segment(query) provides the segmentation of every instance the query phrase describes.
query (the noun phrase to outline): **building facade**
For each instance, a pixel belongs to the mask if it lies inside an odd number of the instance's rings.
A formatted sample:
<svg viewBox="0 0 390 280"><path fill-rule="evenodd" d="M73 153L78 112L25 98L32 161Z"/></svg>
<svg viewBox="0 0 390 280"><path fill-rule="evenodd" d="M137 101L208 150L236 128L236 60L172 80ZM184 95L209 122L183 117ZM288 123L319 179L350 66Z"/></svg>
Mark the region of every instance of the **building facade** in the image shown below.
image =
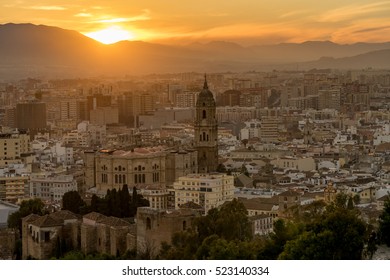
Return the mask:
<svg viewBox="0 0 390 280"><path fill-rule="evenodd" d="M203 173L199 174L190 174L179 178L173 185L175 196L175 209L180 209L182 205L191 202L198 204L203 209L203 213L207 213L210 209L218 207L227 201L231 201L234 197L234 178L235 177L220 173L212 173L206 174Z"/></svg>
<svg viewBox="0 0 390 280"><path fill-rule="evenodd" d="M66 192L73 191L77 191L77 183L73 176L74 175L51 175L44 174L40 175L35 175L30 178L30 198L39 198L43 200L55 202L60 202L63 196Z"/></svg>
<svg viewBox="0 0 390 280"><path fill-rule="evenodd" d="M197 152L194 150L168 150L162 146L158 147L138 148L129 151L117 150L101 150L97 152L84 152L86 169L85 176L86 188L96 187L97 193L104 195L108 190L121 188L125 183L130 187L154 186L165 187L173 184L176 178L183 175L196 172L197 168Z"/></svg>

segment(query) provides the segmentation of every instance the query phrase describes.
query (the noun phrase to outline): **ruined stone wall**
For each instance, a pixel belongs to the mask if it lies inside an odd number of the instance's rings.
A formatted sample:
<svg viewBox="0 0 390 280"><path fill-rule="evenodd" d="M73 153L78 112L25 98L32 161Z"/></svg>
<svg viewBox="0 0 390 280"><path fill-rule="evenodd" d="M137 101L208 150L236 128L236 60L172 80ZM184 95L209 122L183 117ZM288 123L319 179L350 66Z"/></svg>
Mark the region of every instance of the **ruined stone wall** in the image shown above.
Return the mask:
<svg viewBox="0 0 390 280"><path fill-rule="evenodd" d="M97 252L104 254L110 254L110 227L106 225L102 224L98 224L97 227Z"/></svg>
<svg viewBox="0 0 390 280"><path fill-rule="evenodd" d="M147 251L157 254L160 249L162 241L163 242L171 243L171 241L173 234L190 228L193 220L196 216L195 212L189 214L188 210L185 214L178 211L172 213L168 213L164 211L147 208L139 208L137 214L137 252L141 253Z"/></svg>
<svg viewBox="0 0 390 280"><path fill-rule="evenodd" d="M110 254L116 256L117 254L121 255L125 253L127 249L127 235L129 232L129 227L125 226L126 227L111 227L110 230Z"/></svg>
<svg viewBox="0 0 390 280"><path fill-rule="evenodd" d="M96 227L91 225L81 224L80 229L80 233L81 239L80 237L81 245L81 250L84 254L88 254L98 251L96 250L97 240L97 236Z"/></svg>
<svg viewBox="0 0 390 280"><path fill-rule="evenodd" d="M126 238L126 250L130 251L136 249L137 247L137 238L136 234L131 233L127 233Z"/></svg>

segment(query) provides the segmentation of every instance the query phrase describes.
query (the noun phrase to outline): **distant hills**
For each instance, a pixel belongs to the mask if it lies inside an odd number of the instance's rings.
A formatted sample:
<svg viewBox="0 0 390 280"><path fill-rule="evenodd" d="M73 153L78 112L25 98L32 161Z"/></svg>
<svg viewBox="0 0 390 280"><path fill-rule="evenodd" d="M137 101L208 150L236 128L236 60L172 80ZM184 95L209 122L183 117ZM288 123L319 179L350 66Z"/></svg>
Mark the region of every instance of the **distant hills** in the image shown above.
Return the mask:
<svg viewBox="0 0 390 280"><path fill-rule="evenodd" d="M298 44L290 43L244 47L236 43L219 41L206 43L193 43L183 46L173 46L150 43L139 41L124 41L109 45L104 45L77 32L54 27L29 24L5 24L0 26L0 79L43 76L52 77L70 77L103 75L115 75L184 72L190 71L211 72L286 69L337 68L341 69L382 68L390 68L390 42L382 43L361 43L342 45L327 41L311 41Z"/></svg>

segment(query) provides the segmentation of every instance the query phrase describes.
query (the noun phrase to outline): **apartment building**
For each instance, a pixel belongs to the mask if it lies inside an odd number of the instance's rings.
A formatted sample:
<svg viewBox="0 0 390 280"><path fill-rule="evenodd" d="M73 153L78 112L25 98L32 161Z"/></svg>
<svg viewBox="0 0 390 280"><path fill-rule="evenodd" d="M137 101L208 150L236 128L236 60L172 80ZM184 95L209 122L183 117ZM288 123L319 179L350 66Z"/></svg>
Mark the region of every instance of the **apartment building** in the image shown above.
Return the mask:
<svg viewBox="0 0 390 280"><path fill-rule="evenodd" d="M175 195L175 209L179 209L184 204L191 202L198 204L202 207L204 213L207 213L210 209L218 207L227 201L231 201L234 197L234 178L235 177L220 173L206 173L202 174L188 174L187 176L179 177L177 181L174 183L173 187Z"/></svg>

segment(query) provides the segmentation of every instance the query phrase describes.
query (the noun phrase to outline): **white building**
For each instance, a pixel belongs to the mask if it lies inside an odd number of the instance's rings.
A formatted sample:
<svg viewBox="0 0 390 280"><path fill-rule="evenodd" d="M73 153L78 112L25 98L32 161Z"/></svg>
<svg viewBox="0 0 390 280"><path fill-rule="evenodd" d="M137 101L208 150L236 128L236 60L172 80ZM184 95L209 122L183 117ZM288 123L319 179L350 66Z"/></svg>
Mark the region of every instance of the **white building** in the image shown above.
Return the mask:
<svg viewBox="0 0 390 280"><path fill-rule="evenodd" d="M261 136L261 122L258 120L253 120L245 122L246 127L240 130L240 138L241 140L245 139L260 138Z"/></svg>
<svg viewBox="0 0 390 280"><path fill-rule="evenodd" d="M225 174L217 173L210 173L208 174L189 174L186 176L180 177L175 181L173 185L175 196L175 209L180 209L180 205L190 202L198 204L202 207L206 214L210 209L218 207L227 201L231 201L234 197L234 177Z"/></svg>
<svg viewBox="0 0 390 280"><path fill-rule="evenodd" d="M30 198L39 198L45 201L57 202L61 201L63 196L66 192L73 191L77 191L77 183L72 175L60 175L36 174L31 176L30 181Z"/></svg>
<svg viewBox="0 0 390 280"><path fill-rule="evenodd" d="M72 164L74 163L74 159L73 154L74 154L73 147L69 146L65 146L61 143L57 142L54 146L51 147L51 150L53 158L55 158L57 163L68 164L66 165Z"/></svg>
<svg viewBox="0 0 390 280"><path fill-rule="evenodd" d="M311 157L302 157L284 156L286 157L278 158L276 159L271 161L271 162L275 167L285 169L289 169L303 171L311 171L316 169L316 165L315 160Z"/></svg>

